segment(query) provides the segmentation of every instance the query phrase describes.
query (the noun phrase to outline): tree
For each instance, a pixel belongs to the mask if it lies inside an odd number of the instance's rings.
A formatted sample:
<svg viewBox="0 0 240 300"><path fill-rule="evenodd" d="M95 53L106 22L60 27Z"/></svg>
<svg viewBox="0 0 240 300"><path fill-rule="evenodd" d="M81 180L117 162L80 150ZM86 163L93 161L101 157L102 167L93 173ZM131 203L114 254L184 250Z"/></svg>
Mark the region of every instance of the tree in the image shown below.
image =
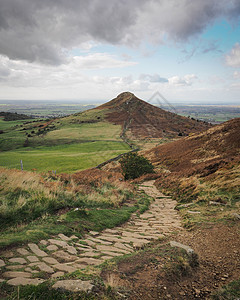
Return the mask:
<svg viewBox="0 0 240 300"><path fill-rule="evenodd" d="M128 153L123 156L120 160L120 162L122 170L125 180L138 178L139 177L144 174L149 173L153 173L154 171L153 170L154 168L151 162L143 156L141 156L136 153Z"/></svg>

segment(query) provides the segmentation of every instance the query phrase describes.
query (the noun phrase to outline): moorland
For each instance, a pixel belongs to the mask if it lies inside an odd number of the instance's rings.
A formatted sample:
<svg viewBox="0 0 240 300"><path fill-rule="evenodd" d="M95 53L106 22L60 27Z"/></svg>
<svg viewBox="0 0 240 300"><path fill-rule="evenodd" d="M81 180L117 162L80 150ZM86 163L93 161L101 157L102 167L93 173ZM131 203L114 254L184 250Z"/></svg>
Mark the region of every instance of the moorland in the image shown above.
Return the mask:
<svg viewBox="0 0 240 300"><path fill-rule="evenodd" d="M188 116L181 116L154 106L137 98L133 93L125 92L105 104L80 112L61 117L5 120L3 114L0 121L0 182L1 186L0 193L0 297L4 299L213 299L236 299L240 297L239 263L240 201L239 135L240 119L236 118L214 126L208 122ZM121 155L131 150L143 156L154 166L154 172L132 179L125 180L119 159ZM20 159L24 163L21 171Z"/></svg>

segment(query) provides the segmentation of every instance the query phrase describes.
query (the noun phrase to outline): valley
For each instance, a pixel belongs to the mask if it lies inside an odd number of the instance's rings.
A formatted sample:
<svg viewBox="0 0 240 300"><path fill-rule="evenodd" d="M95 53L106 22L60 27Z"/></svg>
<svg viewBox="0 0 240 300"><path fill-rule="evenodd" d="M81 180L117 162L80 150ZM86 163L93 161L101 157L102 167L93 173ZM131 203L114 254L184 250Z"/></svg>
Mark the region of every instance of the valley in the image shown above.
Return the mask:
<svg viewBox="0 0 240 300"><path fill-rule="evenodd" d="M125 91L105 104L72 114L53 118L40 118L5 121L0 118L0 185L0 298L5 299L205 299L238 299L240 295L240 238L240 148L239 139L240 117L214 126L206 121L176 114L152 105ZM154 173L143 172L141 177L125 179L119 158L133 150L154 166ZM133 169L141 166L132 164ZM20 164L21 159L23 163L23 171Z"/></svg>

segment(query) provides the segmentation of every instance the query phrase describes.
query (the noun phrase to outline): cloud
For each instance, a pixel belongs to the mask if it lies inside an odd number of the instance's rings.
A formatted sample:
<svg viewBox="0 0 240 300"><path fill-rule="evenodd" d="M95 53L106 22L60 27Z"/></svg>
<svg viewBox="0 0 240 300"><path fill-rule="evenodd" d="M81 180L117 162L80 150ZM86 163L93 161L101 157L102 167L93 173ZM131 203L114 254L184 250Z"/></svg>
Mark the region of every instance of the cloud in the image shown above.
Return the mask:
<svg viewBox="0 0 240 300"><path fill-rule="evenodd" d="M120 60L113 56L107 53L93 53L95 54L91 54L84 56L76 56L72 58L74 64L75 64L81 69L94 69L113 68L120 68L124 67L133 66L137 64L137 62L133 62L124 60Z"/></svg>
<svg viewBox="0 0 240 300"><path fill-rule="evenodd" d="M227 65L231 67L240 67L240 44L238 43L235 44L235 45L230 52L230 53L225 56L225 60Z"/></svg>
<svg viewBox="0 0 240 300"><path fill-rule="evenodd" d="M152 83L167 83L168 81L168 79L166 78L161 77L159 74L152 74L154 75L146 74L141 74L139 77L140 80L144 80L148 81Z"/></svg>
<svg viewBox="0 0 240 300"><path fill-rule="evenodd" d="M170 85L179 86L191 86L193 83L198 77L194 74L189 74L187 75L183 76L185 77L174 76L168 79Z"/></svg>
<svg viewBox="0 0 240 300"><path fill-rule="evenodd" d="M235 71L233 74L233 78L236 79L240 79L240 72L239 71Z"/></svg>
<svg viewBox="0 0 240 300"><path fill-rule="evenodd" d="M126 1L114 0L108 1L94 0L90 1L80 0L40 0L1 0L0 5L0 54L7 56L11 59L55 65L66 63L71 50L77 47L89 47L89 42L115 44L122 44L130 46L135 46L148 39L153 43L161 43L167 39L179 42L186 41L201 33L219 17L224 17L237 20L240 14L240 8L239 1L211 0L197 0L193 1L187 0L136 0Z"/></svg>

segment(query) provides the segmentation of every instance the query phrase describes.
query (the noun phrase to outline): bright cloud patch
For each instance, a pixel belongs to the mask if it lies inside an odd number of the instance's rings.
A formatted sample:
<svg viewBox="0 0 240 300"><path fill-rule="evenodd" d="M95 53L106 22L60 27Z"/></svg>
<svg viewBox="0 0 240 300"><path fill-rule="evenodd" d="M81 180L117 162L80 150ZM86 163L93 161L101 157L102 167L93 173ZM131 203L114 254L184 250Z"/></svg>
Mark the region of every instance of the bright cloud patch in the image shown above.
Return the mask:
<svg viewBox="0 0 240 300"><path fill-rule="evenodd" d="M240 67L240 45L238 42L232 49L228 55L226 55L226 63L228 66L235 67Z"/></svg>

